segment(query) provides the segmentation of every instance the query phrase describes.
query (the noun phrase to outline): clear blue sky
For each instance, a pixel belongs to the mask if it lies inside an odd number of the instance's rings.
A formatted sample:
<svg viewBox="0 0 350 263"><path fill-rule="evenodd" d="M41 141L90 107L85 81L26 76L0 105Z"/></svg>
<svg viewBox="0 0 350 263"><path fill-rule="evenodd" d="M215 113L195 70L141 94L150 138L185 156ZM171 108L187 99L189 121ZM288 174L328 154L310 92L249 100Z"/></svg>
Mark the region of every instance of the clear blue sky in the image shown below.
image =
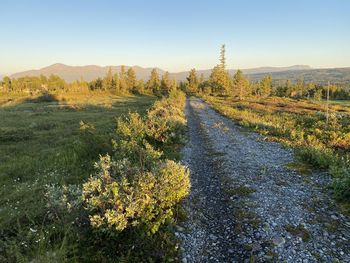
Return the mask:
<svg viewBox="0 0 350 263"><path fill-rule="evenodd" d="M157 0L121 1L71 0L49 1L9 0L1 2L0 11L0 73L7 74L29 69L40 68L57 62L73 65L95 64L100 65L138 65L146 67L157 66L172 72L186 70L191 68L204 69L213 67L218 61L219 46L223 43L227 45L227 63L229 68L245 68L263 66L285 66L297 64L305 64L315 67L341 67L350 66L350 0L263 0L233 1L208 0L166 1Z"/></svg>

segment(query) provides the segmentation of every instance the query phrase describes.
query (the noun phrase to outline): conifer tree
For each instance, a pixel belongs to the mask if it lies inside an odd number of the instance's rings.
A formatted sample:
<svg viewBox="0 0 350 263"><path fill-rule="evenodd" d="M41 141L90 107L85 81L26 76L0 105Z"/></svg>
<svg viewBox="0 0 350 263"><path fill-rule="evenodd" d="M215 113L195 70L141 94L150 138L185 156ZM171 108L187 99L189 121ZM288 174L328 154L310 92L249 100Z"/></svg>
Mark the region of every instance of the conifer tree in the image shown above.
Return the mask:
<svg viewBox="0 0 350 263"><path fill-rule="evenodd" d="M196 70L194 68L190 70L189 75L187 78L187 83L188 81L187 88L188 92L194 93L198 91L199 82L198 82Z"/></svg>
<svg viewBox="0 0 350 263"><path fill-rule="evenodd" d="M120 87L119 74L117 73L115 73L113 77L112 90L116 92L120 92Z"/></svg>
<svg viewBox="0 0 350 263"><path fill-rule="evenodd" d="M121 93L126 93L128 89L127 81L126 78L126 74L125 67L126 66L122 65L120 70L119 77L119 85Z"/></svg>
<svg viewBox="0 0 350 263"><path fill-rule="evenodd" d="M271 75L267 75L261 80L259 90L260 88L260 96L267 97L271 94L272 86L272 79Z"/></svg>
<svg viewBox="0 0 350 263"><path fill-rule="evenodd" d="M238 96L241 101L243 99L250 94L250 84L248 79L244 76L242 71L240 70L238 70L235 74L233 78L233 96Z"/></svg>
<svg viewBox="0 0 350 263"><path fill-rule="evenodd" d="M139 94L144 94L145 92L145 86L144 81L145 80L141 79L137 81L136 88L136 92Z"/></svg>
<svg viewBox="0 0 350 263"><path fill-rule="evenodd" d="M137 81L136 74L132 67L130 67L127 72L126 75L126 83L129 91L135 91L136 85L137 85Z"/></svg>
<svg viewBox="0 0 350 263"><path fill-rule="evenodd" d="M174 83L170 76L169 72L166 71L162 77L161 84L161 90L162 94L169 94L170 92L174 87Z"/></svg>
<svg viewBox="0 0 350 263"><path fill-rule="evenodd" d="M111 90L112 88L113 76L112 71L110 66L105 77L103 80L103 89L106 90Z"/></svg>
<svg viewBox="0 0 350 263"><path fill-rule="evenodd" d="M226 62L225 51L226 53L225 49L225 45L224 43L221 47L220 54L220 65L223 70L226 70Z"/></svg>
<svg viewBox="0 0 350 263"><path fill-rule="evenodd" d="M150 78L147 83L147 89L157 95L159 95L160 91L160 83L161 85L158 74L156 69L154 67L151 72Z"/></svg>
<svg viewBox="0 0 350 263"><path fill-rule="evenodd" d="M211 73L209 81L211 87L213 92L216 93L224 95L228 93L232 85L231 79L230 79L228 71L226 69L225 47L225 45L222 45L220 53L220 64L214 67Z"/></svg>

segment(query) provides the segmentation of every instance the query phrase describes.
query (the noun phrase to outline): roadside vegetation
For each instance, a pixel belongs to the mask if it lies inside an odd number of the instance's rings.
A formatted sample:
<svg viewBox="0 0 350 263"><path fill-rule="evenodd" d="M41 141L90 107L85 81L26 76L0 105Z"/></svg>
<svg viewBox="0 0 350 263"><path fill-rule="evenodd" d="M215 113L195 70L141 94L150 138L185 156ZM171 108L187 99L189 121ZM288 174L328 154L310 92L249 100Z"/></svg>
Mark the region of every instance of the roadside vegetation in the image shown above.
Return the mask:
<svg viewBox="0 0 350 263"><path fill-rule="evenodd" d="M107 90L88 90L81 92L61 91L45 91L29 96L22 92L12 92L0 95L0 153L1 196L0 219L0 262L128 262L176 260L178 251L172 229L176 221L182 214L179 202L189 191L189 175L187 169L178 163L179 149L184 140L183 134L186 121L183 112L185 95L175 90L156 94L168 97L160 100L150 95L132 95L131 91L124 94Z"/></svg>
<svg viewBox="0 0 350 263"><path fill-rule="evenodd" d="M270 140L276 140L294 148L300 161L308 163L319 169L328 169L333 178L333 187L335 196L340 202L345 211L350 211L350 109L348 105L350 96L350 92L345 88L331 84L323 86L311 82L305 83L302 79L293 83L288 80L274 84L270 75L265 76L260 81L252 82L239 70L231 77L226 69L225 60L225 46L222 46L219 64L213 68L210 78L205 81L198 78L195 69L191 70L183 88L192 94L200 96L218 111L224 115L239 122L242 126L247 127L264 135Z"/></svg>

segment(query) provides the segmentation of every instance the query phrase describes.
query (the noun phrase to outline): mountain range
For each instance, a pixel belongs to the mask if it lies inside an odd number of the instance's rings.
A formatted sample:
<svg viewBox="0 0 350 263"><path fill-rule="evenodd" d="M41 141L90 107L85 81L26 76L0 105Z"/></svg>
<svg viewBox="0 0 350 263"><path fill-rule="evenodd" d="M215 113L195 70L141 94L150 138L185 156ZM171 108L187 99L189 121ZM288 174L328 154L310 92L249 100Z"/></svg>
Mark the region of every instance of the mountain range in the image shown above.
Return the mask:
<svg viewBox="0 0 350 263"><path fill-rule="evenodd" d="M79 80L82 78L87 81L90 81L98 77L102 77L106 75L106 74L110 67L113 73L119 72L122 66L105 66L103 67L95 65L79 66L71 66L59 63L46 67L42 68L38 70L30 70L16 73L10 76L14 78L29 76L38 76L41 74L48 76L51 74L55 74L66 80L67 82L71 82L75 80ZM246 74L251 74L268 73L285 71L296 70L305 70L312 69L308 66L300 65L294 65L296 66L284 67L261 67L257 68L245 69L242 71ZM145 80L149 78L150 73L153 68L145 68L138 66L132 66L135 71L137 78ZM183 72L171 73L169 74L178 81L185 80L188 75L188 70ZM204 78L208 78L211 72L211 68L206 70L198 70L198 75L203 74ZM156 68L160 76L166 72L160 68ZM230 70L231 75L237 70ZM126 71L130 66L125 66Z"/></svg>
<svg viewBox="0 0 350 263"><path fill-rule="evenodd" d="M295 81L302 78L305 81L313 81L322 84L331 81L332 83L344 85L350 88L350 67L342 68L315 69L305 65L293 65L295 66L283 67L263 67L243 69L243 73L247 75L249 79L254 81L259 80L267 74L271 74L274 81L289 79ZM71 66L59 63L56 64L36 70L30 70L13 74L11 77L16 78L26 76L38 76L41 74L48 76L51 74L55 74L69 82L83 78L85 81L90 81L99 77L104 77L109 69L110 67L113 73L119 72L122 66L99 66L95 65L79 66ZM145 68L138 66L132 66L135 71L137 78L146 80L149 78L152 68ZM170 73L170 76L178 81L184 81L188 75L188 71L182 71L184 72ZM208 69L204 70L197 70L198 76L202 73L206 80L210 75L212 69ZM165 71L157 67L156 69L159 75L163 75ZM229 69L230 74L234 74L237 69ZM125 66L126 71L130 66Z"/></svg>

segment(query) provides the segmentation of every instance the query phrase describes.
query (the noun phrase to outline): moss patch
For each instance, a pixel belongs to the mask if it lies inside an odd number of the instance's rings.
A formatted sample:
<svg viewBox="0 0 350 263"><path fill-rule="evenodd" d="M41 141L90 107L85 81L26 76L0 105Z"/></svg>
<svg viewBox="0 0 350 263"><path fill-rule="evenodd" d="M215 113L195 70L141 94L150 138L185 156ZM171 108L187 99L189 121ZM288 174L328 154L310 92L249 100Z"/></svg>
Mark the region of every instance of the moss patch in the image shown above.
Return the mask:
<svg viewBox="0 0 350 263"><path fill-rule="evenodd" d="M291 234L295 236L301 237L304 242L306 242L310 240L310 234L306 228L302 225L299 224L298 226L288 225L285 226L285 229Z"/></svg>
<svg viewBox="0 0 350 263"><path fill-rule="evenodd" d="M289 170L295 171L302 175L307 176L311 175L312 171L311 165L301 162L292 162L285 165L285 169L286 168Z"/></svg>

